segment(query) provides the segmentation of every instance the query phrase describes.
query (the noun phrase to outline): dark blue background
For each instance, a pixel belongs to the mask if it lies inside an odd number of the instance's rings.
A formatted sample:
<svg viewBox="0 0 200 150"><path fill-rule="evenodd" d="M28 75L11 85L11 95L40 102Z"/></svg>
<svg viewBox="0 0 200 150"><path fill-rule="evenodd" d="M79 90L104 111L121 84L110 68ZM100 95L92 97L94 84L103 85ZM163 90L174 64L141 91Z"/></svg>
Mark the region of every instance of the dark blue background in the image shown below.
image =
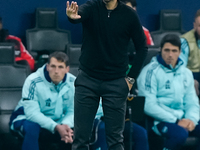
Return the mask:
<svg viewBox="0 0 200 150"><path fill-rule="evenodd" d="M67 19L65 12L66 8L66 0L0 0L0 15L3 19L3 24L5 28L9 29L10 34L15 35L21 38L26 46L26 42L25 33L26 29L34 28L35 24L35 9L38 7L44 7L57 8L58 14L58 22L59 28L66 29L71 31L72 39L72 43L76 44L81 42L81 34L82 30L81 28L81 24L72 25ZM194 15L198 9L200 9L200 0L137 0L138 5L137 9L142 25L149 29L150 31L154 31L159 29L159 11L162 9L180 9L182 12L182 20L183 28L187 31L193 28ZM79 5L85 2L87 0L77 0Z"/></svg>

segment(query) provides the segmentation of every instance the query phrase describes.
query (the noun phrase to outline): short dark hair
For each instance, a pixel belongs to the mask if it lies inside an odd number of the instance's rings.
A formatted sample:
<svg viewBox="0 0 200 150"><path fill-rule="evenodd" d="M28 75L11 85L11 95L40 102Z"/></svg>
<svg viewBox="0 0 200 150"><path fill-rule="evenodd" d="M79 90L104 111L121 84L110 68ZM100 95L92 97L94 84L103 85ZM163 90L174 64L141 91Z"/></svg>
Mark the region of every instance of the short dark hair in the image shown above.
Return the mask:
<svg viewBox="0 0 200 150"><path fill-rule="evenodd" d="M181 48L181 44L180 37L178 35L174 34L168 34L166 35L162 38L160 46L161 48L162 49L165 43L169 43L175 46L179 47L179 51Z"/></svg>
<svg viewBox="0 0 200 150"><path fill-rule="evenodd" d="M52 55L51 53L48 59L48 64L49 64L52 57L56 58L58 61L63 62L67 65L65 66L69 66L69 59L66 53L59 51L55 51L57 52L53 52Z"/></svg>
<svg viewBox="0 0 200 150"><path fill-rule="evenodd" d="M131 3L132 7L136 7L137 5L136 0L119 0L121 1L126 4L126 3L130 2Z"/></svg>
<svg viewBox="0 0 200 150"><path fill-rule="evenodd" d="M200 16L200 9L198 10L197 11L195 15L195 19Z"/></svg>

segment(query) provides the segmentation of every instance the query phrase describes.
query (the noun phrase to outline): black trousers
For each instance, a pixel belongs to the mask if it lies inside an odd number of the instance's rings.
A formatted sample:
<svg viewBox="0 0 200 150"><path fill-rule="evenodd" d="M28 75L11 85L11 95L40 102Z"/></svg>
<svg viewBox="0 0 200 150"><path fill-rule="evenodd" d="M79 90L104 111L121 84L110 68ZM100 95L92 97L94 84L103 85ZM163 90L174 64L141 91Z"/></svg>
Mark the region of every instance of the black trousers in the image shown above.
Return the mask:
<svg viewBox="0 0 200 150"><path fill-rule="evenodd" d="M78 76L75 81L75 88L74 111L74 141L72 147L73 150L89 150L89 142L91 134L93 123L99 104L100 98L102 98L102 104L103 108L105 125L106 135L106 139L109 150L124 150L123 141L123 134L124 124L125 120L126 100L129 90L128 86L126 82L125 78L121 78L113 80L104 81L96 79L91 77L81 70L80 69Z"/></svg>

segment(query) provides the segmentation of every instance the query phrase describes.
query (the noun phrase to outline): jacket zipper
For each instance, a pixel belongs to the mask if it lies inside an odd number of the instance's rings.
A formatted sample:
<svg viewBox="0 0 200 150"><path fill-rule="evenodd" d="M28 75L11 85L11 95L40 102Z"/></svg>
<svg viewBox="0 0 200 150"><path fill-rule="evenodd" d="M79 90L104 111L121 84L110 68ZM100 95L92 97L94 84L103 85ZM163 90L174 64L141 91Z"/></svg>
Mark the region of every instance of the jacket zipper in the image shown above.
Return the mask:
<svg viewBox="0 0 200 150"><path fill-rule="evenodd" d="M110 18L110 10L108 13L108 18Z"/></svg>

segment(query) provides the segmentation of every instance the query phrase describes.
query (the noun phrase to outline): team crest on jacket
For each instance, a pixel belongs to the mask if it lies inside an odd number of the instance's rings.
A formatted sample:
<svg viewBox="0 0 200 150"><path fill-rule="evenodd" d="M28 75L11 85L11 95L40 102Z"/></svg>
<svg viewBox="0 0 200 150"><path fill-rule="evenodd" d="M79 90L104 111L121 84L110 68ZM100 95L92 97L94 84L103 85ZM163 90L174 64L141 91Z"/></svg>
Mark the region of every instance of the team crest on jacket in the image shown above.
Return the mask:
<svg viewBox="0 0 200 150"><path fill-rule="evenodd" d="M50 107L51 105L51 99L50 98L45 101L46 102L46 106Z"/></svg>
<svg viewBox="0 0 200 150"><path fill-rule="evenodd" d="M187 87L187 81L186 79L183 81L184 87L185 90Z"/></svg>
<svg viewBox="0 0 200 150"><path fill-rule="evenodd" d="M75 79L71 77L69 79L70 82L74 82Z"/></svg>
<svg viewBox="0 0 200 150"><path fill-rule="evenodd" d="M165 84L165 88L168 89L170 89L170 81L168 79Z"/></svg>

